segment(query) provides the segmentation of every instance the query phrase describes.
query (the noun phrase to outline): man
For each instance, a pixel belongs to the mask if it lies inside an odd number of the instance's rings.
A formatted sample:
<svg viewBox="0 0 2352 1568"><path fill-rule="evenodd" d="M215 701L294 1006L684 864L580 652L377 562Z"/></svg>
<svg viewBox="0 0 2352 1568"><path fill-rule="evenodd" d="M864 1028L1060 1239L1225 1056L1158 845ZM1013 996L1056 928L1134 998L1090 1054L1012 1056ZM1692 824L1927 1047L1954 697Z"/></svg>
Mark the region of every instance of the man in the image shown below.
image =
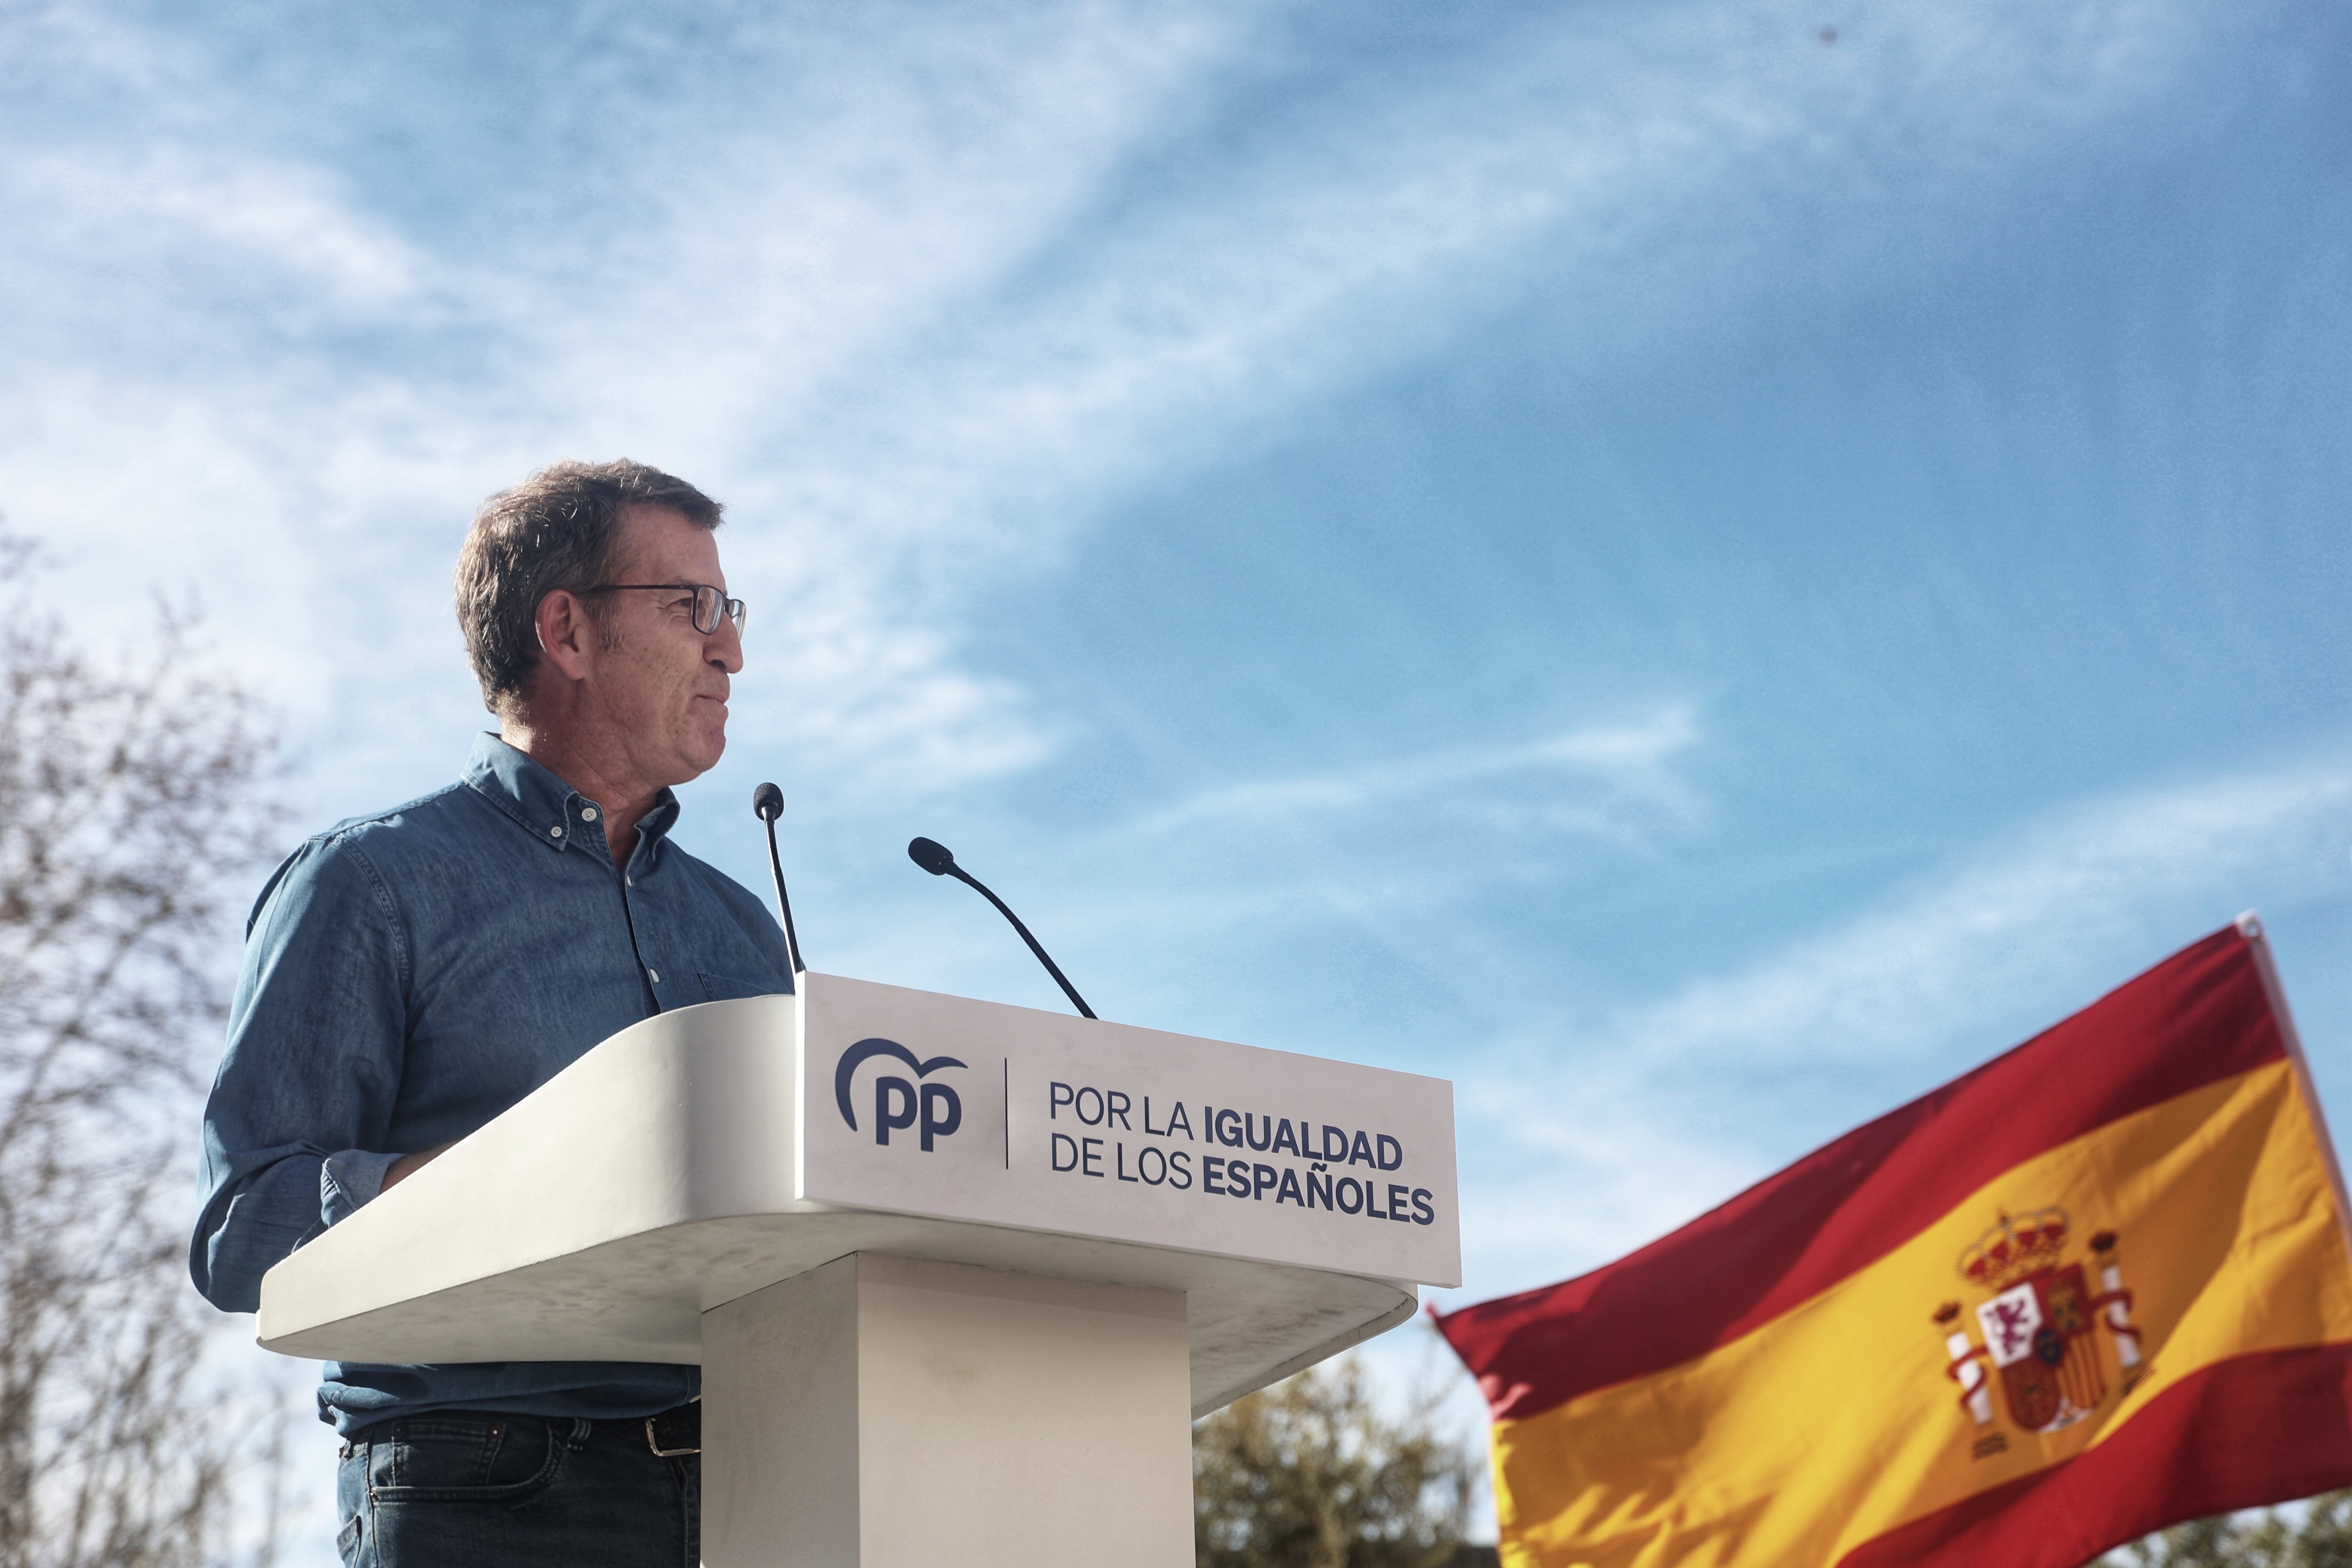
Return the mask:
<svg viewBox="0 0 2352 1568"><path fill-rule="evenodd" d="M782 932L756 897L669 840L679 809L670 788L711 768L723 752L730 677L741 668L741 601L728 598L714 537L721 508L690 485L639 463L560 464L484 502L459 556L457 615L499 734L478 736L462 781L410 805L346 822L303 845L273 876L255 907L223 1063L205 1113L204 1200L190 1255L197 1287L225 1310L255 1310L265 1269L529 1093L605 1037L667 1007L793 989ZM421 1366L327 1363L319 1405L342 1436L340 1551L352 1566L694 1564L698 1561L698 1371L656 1364L515 1363Z"/></svg>

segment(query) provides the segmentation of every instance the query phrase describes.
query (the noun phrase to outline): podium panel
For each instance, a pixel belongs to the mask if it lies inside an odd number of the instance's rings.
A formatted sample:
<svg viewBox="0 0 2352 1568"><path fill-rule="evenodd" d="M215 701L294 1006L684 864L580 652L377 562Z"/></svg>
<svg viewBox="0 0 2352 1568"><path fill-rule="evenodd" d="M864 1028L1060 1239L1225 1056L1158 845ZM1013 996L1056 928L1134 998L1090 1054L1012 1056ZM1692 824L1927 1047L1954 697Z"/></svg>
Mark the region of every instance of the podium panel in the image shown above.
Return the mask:
<svg viewBox="0 0 2352 1568"><path fill-rule="evenodd" d="M799 1197L829 1204L1006 1226L1445 1286L1460 1283L1451 1086L1442 1080L1283 1052L827 976L810 976L803 1024Z"/></svg>

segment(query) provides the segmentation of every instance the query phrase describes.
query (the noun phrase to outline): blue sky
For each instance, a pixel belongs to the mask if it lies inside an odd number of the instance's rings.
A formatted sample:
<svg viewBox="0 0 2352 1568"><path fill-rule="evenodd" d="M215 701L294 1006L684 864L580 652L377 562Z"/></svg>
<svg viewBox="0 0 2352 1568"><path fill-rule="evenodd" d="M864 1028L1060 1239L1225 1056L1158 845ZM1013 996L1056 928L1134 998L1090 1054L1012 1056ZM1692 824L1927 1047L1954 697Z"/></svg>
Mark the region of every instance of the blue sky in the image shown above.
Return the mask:
<svg viewBox="0 0 2352 1568"><path fill-rule="evenodd" d="M2329 1102L2352 1108L2352 649L2342 630L2352 574L2352 13L2326 3L2090 0L1297 6L1234 3L803 5L0 5L0 509L124 605L152 587L199 597L218 648L284 712L312 822L417 795L452 774L480 717L447 608L447 568L474 502L547 459L628 454L683 472L730 504L722 551L753 618L728 760L689 795L688 843L759 885L750 785L781 782L798 914L817 968L1047 1006L1057 995L981 903L905 863L909 834L938 836L1016 905L1107 1016L1434 1072L1459 1086L1468 1300L1580 1272L2042 1026L2249 906L2263 910Z"/></svg>

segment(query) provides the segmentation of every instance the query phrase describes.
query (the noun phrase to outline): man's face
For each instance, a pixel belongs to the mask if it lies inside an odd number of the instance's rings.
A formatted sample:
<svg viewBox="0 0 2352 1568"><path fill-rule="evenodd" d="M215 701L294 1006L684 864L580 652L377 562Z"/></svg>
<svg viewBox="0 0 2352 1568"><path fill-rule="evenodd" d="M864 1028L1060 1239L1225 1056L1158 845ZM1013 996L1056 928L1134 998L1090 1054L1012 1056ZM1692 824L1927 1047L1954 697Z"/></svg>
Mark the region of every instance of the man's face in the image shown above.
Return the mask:
<svg viewBox="0 0 2352 1568"><path fill-rule="evenodd" d="M688 782L716 764L724 752L730 675L743 667L740 633L723 616L716 632L706 635L694 629L691 592L631 589L606 595L604 642L590 679L593 696L639 779L656 788ZM713 534L667 507L630 509L620 521L621 566L612 580L620 583L726 585Z"/></svg>

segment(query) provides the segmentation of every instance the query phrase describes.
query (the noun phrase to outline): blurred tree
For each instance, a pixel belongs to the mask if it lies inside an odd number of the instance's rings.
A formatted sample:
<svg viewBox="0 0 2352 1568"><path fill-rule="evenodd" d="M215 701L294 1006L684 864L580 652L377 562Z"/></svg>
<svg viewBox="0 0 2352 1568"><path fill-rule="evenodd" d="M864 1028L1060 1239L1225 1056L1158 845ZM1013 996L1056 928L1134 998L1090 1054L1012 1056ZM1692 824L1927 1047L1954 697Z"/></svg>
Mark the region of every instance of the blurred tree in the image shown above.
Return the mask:
<svg viewBox="0 0 2352 1568"><path fill-rule="evenodd" d="M273 746L252 702L233 685L191 667L187 617L40 573L27 542L0 533L0 1568L171 1568L215 1562L230 1526L226 1490L245 1434L199 1368L209 1316L185 1281L184 1247L193 1186L187 1137L200 1068L215 1050L229 938L217 896L229 876L261 863L276 821L263 792ZM110 649L101 662L78 648L67 622Z"/></svg>
<svg viewBox="0 0 2352 1568"><path fill-rule="evenodd" d="M2352 1568L2352 1489L2326 1493L2293 1510L2270 1510L2258 1516L2226 1516L2181 1525L2148 1537L2101 1560L2109 1568Z"/></svg>
<svg viewBox="0 0 2352 1568"><path fill-rule="evenodd" d="M1361 1369L1351 1357L1308 1371L1219 1410L1195 1426L1193 1448L1196 1561L1200 1568L1443 1568L1492 1555L1464 1543L1478 1465L1465 1445L1434 1426L1434 1397L1417 1397L1398 1419L1382 1415L1368 1395Z"/></svg>

